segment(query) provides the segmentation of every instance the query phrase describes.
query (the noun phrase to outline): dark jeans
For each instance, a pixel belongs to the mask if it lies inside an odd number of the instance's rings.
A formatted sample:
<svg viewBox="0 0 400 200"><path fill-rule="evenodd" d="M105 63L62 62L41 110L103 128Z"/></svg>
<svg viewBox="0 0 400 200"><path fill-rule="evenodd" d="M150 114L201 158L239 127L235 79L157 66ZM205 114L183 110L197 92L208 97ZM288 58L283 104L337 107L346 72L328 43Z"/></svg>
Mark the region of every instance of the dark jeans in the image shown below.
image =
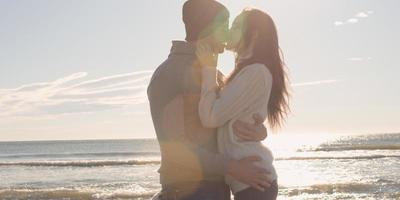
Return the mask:
<svg viewBox="0 0 400 200"><path fill-rule="evenodd" d="M242 191L236 193L234 199L237 200L276 200L278 193L278 185L276 180L270 185L272 186L268 188L263 192L260 191L251 187Z"/></svg>
<svg viewBox="0 0 400 200"><path fill-rule="evenodd" d="M230 191L229 187L224 182L220 182L202 181L204 182L188 183L183 183L171 185L163 185L160 200L230 200Z"/></svg>

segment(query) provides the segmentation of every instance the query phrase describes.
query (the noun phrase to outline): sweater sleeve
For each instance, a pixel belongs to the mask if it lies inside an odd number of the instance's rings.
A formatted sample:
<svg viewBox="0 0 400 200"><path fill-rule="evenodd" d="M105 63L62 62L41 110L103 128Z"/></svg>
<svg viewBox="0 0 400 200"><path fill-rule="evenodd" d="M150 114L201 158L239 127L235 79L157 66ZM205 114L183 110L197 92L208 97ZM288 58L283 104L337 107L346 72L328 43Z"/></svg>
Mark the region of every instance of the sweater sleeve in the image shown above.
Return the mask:
<svg viewBox="0 0 400 200"><path fill-rule="evenodd" d="M265 66L261 64L253 64L253 65L245 67L231 82L222 89L218 97L216 92L218 87L216 79L216 74L217 72L215 68L205 67L202 70L203 79L201 97L199 104L199 114L203 125L207 127L214 128L221 126L228 121L235 118L246 110L256 100L266 92L265 81Z"/></svg>

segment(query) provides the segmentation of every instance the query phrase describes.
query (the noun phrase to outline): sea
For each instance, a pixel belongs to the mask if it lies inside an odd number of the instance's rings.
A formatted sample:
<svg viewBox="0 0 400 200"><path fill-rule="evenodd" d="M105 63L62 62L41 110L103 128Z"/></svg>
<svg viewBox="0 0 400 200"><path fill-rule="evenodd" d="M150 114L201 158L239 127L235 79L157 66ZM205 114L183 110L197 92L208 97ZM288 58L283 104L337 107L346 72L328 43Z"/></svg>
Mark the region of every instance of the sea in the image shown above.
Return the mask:
<svg viewBox="0 0 400 200"><path fill-rule="evenodd" d="M0 200L7 200L86 200L131 199L140 200L149 199L160 190L159 178L157 172L160 162L160 153L157 140L153 139L132 139L128 140L93 140L71 141L38 141L0 142ZM278 200L335 199L400 199L400 132L390 134L353 134L349 135L333 134L271 134L264 142L274 154L275 158L274 164L278 173L279 194Z"/></svg>

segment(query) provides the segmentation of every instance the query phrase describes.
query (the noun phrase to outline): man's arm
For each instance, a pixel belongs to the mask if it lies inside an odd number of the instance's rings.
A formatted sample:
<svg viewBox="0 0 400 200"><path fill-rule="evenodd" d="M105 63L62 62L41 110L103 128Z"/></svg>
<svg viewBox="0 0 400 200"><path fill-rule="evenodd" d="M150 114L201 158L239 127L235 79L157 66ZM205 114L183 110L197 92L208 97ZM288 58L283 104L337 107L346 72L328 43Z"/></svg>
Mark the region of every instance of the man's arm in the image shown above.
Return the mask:
<svg viewBox="0 0 400 200"><path fill-rule="evenodd" d="M258 114L254 114L253 116L254 122L255 120L254 124L244 122L239 120L235 121L233 125L232 124L234 134L239 137L239 140L244 142L249 141L262 141L267 138L268 134L267 128L265 127L263 118Z"/></svg>
<svg viewBox="0 0 400 200"><path fill-rule="evenodd" d="M252 164L260 159L252 157L243 159L238 161L229 158L224 155L211 152L182 138L175 140L175 138L168 138L170 142L164 143L163 157L167 157L170 162L174 162L175 166L182 166L189 169L199 169L206 173L224 175L230 175L236 179L253 187L259 189L263 187L268 187L272 179L267 175L269 174L265 169ZM178 83L177 88L181 88L182 93L197 93L196 89L198 86L193 79L193 71L189 70L182 70L182 83ZM219 82L222 83L223 79L223 74L219 72ZM191 162L181 162L189 160ZM185 69L191 69L190 67Z"/></svg>
<svg viewBox="0 0 400 200"><path fill-rule="evenodd" d="M227 172L227 167L231 159L222 154L218 154L211 152L196 145L185 139L181 138L171 138L166 141L160 141L160 144L163 157L164 160L174 163L174 166L180 166L184 168L211 174L225 175Z"/></svg>
<svg viewBox="0 0 400 200"><path fill-rule="evenodd" d="M272 180L271 174L263 168L254 165L254 162L260 161L262 158L255 156L247 157L240 160L233 160L221 154L215 154L195 145L190 144L190 142L181 139L177 140L175 138L174 142L166 142L161 143L160 142L163 154L163 158L168 160L170 162L174 162L174 166L179 166L197 171L198 170L208 173L212 173L222 175L230 175L236 179L253 187L260 190L264 190L263 188L269 187Z"/></svg>

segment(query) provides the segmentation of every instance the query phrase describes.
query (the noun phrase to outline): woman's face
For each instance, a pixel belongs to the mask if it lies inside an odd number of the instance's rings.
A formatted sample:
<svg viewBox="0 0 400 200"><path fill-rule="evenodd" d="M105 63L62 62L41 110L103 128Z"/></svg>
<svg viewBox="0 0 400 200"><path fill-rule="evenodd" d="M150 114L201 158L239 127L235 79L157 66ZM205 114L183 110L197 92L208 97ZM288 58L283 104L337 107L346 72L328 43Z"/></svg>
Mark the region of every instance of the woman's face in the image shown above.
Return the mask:
<svg viewBox="0 0 400 200"><path fill-rule="evenodd" d="M244 25L244 19L243 15L240 15L236 17L232 24L232 26L229 33L229 37L227 43L226 49L235 52L237 52L241 45L244 31L243 29Z"/></svg>

